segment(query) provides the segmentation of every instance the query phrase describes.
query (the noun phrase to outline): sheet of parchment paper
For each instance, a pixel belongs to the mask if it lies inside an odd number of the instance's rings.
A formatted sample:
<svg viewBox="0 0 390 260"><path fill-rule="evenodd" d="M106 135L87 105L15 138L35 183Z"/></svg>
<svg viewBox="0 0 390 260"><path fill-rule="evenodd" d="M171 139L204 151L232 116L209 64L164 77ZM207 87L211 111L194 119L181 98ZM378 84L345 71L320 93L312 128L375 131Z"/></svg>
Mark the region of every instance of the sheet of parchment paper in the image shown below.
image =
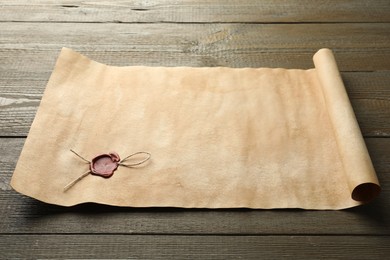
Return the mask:
<svg viewBox="0 0 390 260"><path fill-rule="evenodd" d="M67 48L63 48L50 79L16 167L11 184L16 191L48 203L69 206L86 202L92 202L121 206L148 207L223 208L278 208L339 209L357 206L374 198L380 191L378 181L331 51L323 48L314 55L315 69L304 70L260 68L236 68L142 67L114 67L95 62ZM99 154L115 151L122 157L141 151L149 152L152 158L141 167L129 168L119 166L111 178L89 175L64 192L64 187L88 170L88 165L69 150L71 149L88 160Z"/></svg>

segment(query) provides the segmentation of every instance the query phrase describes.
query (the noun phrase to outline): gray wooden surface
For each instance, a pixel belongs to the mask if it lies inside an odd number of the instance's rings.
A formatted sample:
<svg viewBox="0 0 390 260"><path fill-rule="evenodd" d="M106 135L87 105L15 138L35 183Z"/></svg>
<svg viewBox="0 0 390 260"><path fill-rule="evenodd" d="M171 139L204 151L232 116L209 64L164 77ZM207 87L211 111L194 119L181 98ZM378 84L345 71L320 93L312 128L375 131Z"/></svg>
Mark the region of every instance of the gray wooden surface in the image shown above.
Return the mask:
<svg viewBox="0 0 390 260"><path fill-rule="evenodd" d="M290 1L286 0L262 1L239 0L181 1L21 1L0 1L0 258L142 258L182 259L186 258L243 259L275 258L384 259L390 256L390 0L367 1L337 0L321 1ZM271 210L228 209L220 210L164 208L121 208L91 204L81 205L70 208L48 205L16 193L9 186L11 176L59 51L63 46L72 48L100 62L114 65L191 66L268 67L313 68L312 55L318 49L324 47L333 49L355 112L383 189L381 196L370 204L353 209L337 211Z"/></svg>

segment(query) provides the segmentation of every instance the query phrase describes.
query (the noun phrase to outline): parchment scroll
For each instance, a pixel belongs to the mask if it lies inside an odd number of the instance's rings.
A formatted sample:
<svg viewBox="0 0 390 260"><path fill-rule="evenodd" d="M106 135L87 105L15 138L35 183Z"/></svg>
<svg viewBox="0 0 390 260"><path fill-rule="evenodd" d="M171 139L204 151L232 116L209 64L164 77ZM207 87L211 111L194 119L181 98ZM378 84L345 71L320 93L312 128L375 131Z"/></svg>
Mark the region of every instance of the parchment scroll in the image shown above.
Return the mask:
<svg viewBox="0 0 390 260"><path fill-rule="evenodd" d="M222 208L277 208L340 209L356 206L369 201L379 194L380 189L376 175L331 51L323 48L314 55L315 70L296 70L261 68L236 68L142 67L112 67L95 62L67 48L63 48L50 79L16 167L11 184L18 192L48 203L69 206L86 202L92 202L121 206L149 207ZM150 160L141 167L118 167L110 178L88 175L66 191L64 187L88 169L88 165L72 153L71 148L89 161L97 155L114 151L122 157L142 150L151 154Z"/></svg>

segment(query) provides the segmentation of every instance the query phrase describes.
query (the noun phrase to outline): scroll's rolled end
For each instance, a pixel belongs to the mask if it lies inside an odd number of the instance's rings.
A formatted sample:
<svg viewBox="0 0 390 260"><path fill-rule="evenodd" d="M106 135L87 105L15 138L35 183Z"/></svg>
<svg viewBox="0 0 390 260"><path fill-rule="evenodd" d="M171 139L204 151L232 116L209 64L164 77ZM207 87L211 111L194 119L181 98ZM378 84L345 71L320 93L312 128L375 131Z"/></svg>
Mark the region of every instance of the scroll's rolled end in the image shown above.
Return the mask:
<svg viewBox="0 0 390 260"><path fill-rule="evenodd" d="M359 185L353 189L352 194L352 199L363 202L368 202L372 200L377 197L380 193L381 192L381 188L378 184L374 183L364 183Z"/></svg>
<svg viewBox="0 0 390 260"><path fill-rule="evenodd" d="M325 102L327 106L330 120L333 126L336 141L339 151L339 156L343 166L347 181L351 194L351 199L357 201L364 203L372 200L379 195L381 189L375 171L357 121L339 72L333 53L330 49L321 49L315 54L313 58L318 77L321 84Z"/></svg>

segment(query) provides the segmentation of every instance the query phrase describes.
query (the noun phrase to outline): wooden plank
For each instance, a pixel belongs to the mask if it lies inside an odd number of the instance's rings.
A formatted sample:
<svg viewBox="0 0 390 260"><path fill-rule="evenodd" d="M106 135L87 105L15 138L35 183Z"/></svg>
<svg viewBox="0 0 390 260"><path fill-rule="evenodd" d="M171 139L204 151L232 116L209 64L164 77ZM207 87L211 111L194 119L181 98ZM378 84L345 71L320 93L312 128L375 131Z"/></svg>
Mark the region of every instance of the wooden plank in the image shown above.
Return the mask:
<svg viewBox="0 0 390 260"><path fill-rule="evenodd" d="M363 236L221 236L156 236L105 235L0 235L0 248L3 257L10 259L19 258L38 259L42 258L81 259L91 258L108 259L126 258L137 259L258 259L278 259L282 258L295 259L304 259L308 257L314 259L386 259L390 254L389 237Z"/></svg>
<svg viewBox="0 0 390 260"><path fill-rule="evenodd" d="M0 21L33 21L56 22L116 22L121 23L138 22L217 22L262 23L287 22L390 22L390 5L388 0L365 1L343 0L335 0L316 2L308 0L293 1L285 0L263 0L259 1L247 0L234 1L218 0L203 0L175 1L171 0L165 1L160 0L150 1L79 1L67 0L57 1L41 0L32 2L27 0L21 1L10 1L1 1L0 8Z"/></svg>
<svg viewBox="0 0 390 260"><path fill-rule="evenodd" d="M367 138L366 142L383 189L382 194L373 202L364 206L342 211L308 211L295 209L277 210L226 209L220 210L166 208L127 208L115 207L93 204L86 204L68 208L46 204L16 193L9 185L10 179L24 142L23 138L1 138L0 143L0 212L2 218L0 225L0 233L4 234L15 233L48 233L52 234L61 233L104 233L119 234L123 233L140 234L197 234L206 235L259 234L263 235L282 234L345 234L390 235L390 156L390 138Z"/></svg>
<svg viewBox="0 0 390 260"><path fill-rule="evenodd" d="M47 81L50 75L50 68L46 72L38 73L29 73L17 72L10 74L0 72L0 136L26 136L33 120ZM390 137L390 73L385 71L380 72L350 72L342 73L342 75L360 126L363 134L372 137ZM52 60L46 62L53 66L55 61L52 57Z"/></svg>
<svg viewBox="0 0 390 260"><path fill-rule="evenodd" d="M98 61L112 65L193 66L261 67L313 68L312 55L322 47L332 48L335 52L341 71L359 71L390 70L390 23L360 24L303 24L299 25L289 24L98 24L85 24L59 23L1 23L0 38L0 70L5 74L12 74L18 71L25 73L39 73L49 70L61 47L70 47Z"/></svg>

